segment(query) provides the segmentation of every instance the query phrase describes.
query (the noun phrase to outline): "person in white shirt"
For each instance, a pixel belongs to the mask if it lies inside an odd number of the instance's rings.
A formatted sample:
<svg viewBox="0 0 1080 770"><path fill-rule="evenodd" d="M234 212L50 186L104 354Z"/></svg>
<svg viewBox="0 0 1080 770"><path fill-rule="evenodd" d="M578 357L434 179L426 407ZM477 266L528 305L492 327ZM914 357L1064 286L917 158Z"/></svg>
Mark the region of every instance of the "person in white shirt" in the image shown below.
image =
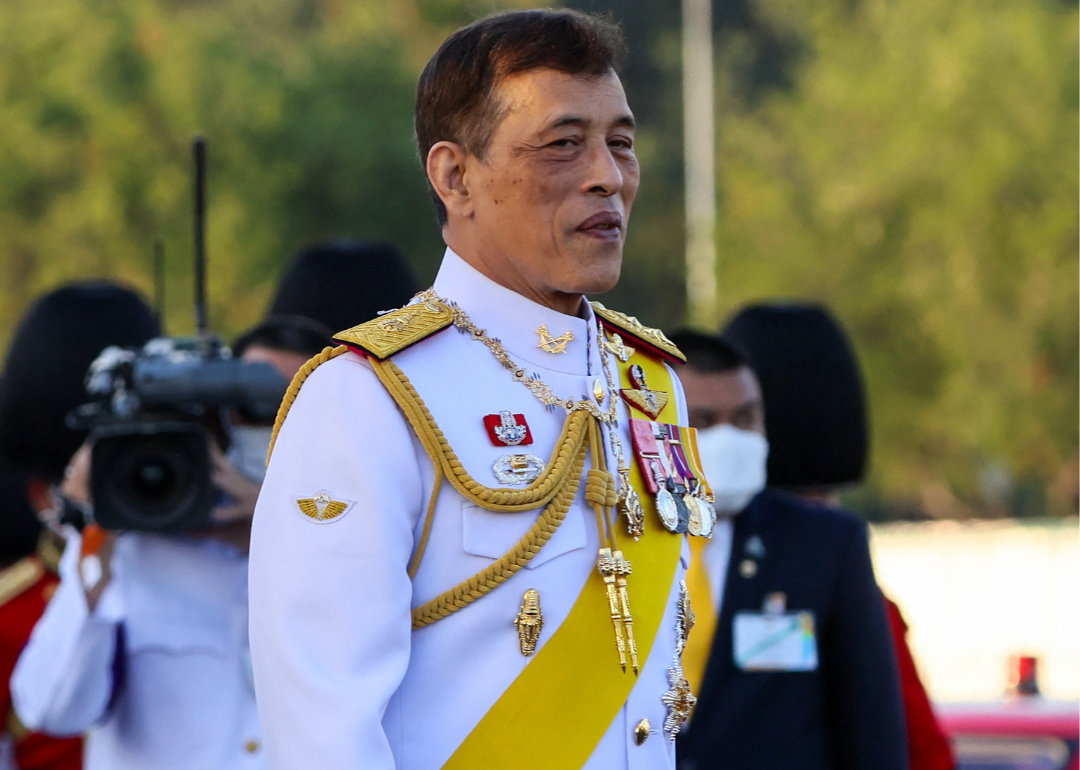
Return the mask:
<svg viewBox="0 0 1080 770"><path fill-rule="evenodd" d="M204 770L259 769L265 766L254 696L247 636L247 553L252 515L269 442L269 427L245 424L241 415L233 415L230 449L225 455L213 445L214 483L226 496L212 513L213 527L203 532L175 535L130 532L93 537L100 542L89 548L90 535L70 534L60 568L61 584L21 656L12 677L12 701L20 720L31 729L59 736L87 733L85 755L86 770ZM242 360L270 362L285 378L291 377L313 350L321 348L327 333L316 324L296 319L273 319L238 339L235 351ZM75 454L60 492L89 511L89 444Z"/></svg>

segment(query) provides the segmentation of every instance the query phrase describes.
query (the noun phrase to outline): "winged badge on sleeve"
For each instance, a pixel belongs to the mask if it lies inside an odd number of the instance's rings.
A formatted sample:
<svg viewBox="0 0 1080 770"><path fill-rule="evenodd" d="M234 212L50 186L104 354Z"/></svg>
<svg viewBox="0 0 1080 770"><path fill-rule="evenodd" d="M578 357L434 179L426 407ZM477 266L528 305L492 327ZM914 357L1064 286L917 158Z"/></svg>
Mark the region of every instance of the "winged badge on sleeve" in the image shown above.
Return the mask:
<svg viewBox="0 0 1080 770"><path fill-rule="evenodd" d="M317 523L326 523L341 517L352 505L351 501L334 500L330 493L324 490L319 490L313 497L296 499L298 507L303 514Z"/></svg>

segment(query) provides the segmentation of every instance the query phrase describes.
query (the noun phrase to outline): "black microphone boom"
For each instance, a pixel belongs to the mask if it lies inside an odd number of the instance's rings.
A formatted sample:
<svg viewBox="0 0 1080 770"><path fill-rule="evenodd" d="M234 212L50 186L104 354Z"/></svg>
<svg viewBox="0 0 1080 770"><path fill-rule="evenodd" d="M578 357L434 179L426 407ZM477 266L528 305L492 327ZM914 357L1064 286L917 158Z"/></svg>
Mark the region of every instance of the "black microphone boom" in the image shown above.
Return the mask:
<svg viewBox="0 0 1080 770"><path fill-rule="evenodd" d="M198 336L203 339L209 335L206 296L206 251L205 236L207 143L205 137L198 134L193 138L194 172L194 266L196 323Z"/></svg>

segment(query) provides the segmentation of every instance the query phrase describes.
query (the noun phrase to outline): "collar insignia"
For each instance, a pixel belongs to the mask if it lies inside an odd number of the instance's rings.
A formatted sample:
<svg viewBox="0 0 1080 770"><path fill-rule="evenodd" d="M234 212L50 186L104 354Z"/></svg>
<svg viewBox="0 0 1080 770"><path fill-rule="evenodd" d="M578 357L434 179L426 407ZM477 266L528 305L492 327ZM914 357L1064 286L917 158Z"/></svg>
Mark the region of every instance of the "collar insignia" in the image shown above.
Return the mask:
<svg viewBox="0 0 1080 770"><path fill-rule="evenodd" d="M541 342L536 346L545 352L553 354L565 354L567 344L575 339L572 331L568 331L557 337L552 337L546 325L547 324L543 324L536 330Z"/></svg>
<svg viewBox="0 0 1080 770"><path fill-rule="evenodd" d="M330 493L324 490L319 490L313 497L296 499L296 502L301 512L307 517L317 523L326 523L341 518L349 509L353 505L352 501L335 500Z"/></svg>

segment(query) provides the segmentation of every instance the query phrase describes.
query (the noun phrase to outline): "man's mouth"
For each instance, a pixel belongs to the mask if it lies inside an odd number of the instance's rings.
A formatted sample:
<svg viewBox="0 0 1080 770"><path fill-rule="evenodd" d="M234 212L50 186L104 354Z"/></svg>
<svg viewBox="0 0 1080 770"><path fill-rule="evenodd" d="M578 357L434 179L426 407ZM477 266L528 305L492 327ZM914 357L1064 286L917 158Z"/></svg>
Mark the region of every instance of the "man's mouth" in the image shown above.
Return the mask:
<svg viewBox="0 0 1080 770"><path fill-rule="evenodd" d="M603 211L589 217L578 226L578 231L590 237L605 241L615 241L621 237L623 230L623 218L620 213L611 211Z"/></svg>

